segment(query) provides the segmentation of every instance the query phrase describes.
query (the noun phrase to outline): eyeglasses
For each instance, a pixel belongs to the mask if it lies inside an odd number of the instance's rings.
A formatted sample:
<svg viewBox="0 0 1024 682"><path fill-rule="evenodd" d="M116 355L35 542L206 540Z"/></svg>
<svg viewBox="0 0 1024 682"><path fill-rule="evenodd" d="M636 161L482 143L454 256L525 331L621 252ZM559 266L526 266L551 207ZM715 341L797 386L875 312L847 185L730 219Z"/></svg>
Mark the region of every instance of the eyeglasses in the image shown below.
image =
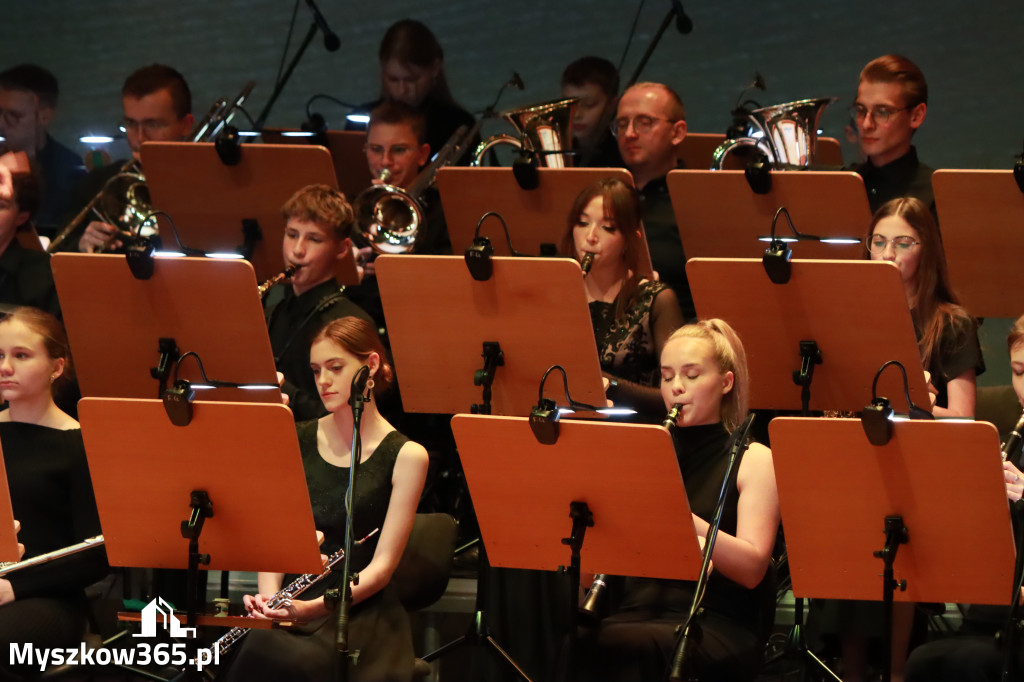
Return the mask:
<svg viewBox="0 0 1024 682"><path fill-rule="evenodd" d="M862 121L869 116L877 123L882 124L887 123L892 116L900 112L912 109L913 107L894 108L894 107L881 106L870 109L859 104L853 104L848 109L851 115L857 122Z"/></svg>
<svg viewBox="0 0 1024 682"><path fill-rule="evenodd" d="M611 133L616 137L626 132L631 123L634 131L638 135L646 135L651 131L655 123L663 121L675 124L676 120L653 117L644 115L640 115L632 119L624 118L619 118L613 121L610 126Z"/></svg>
<svg viewBox="0 0 1024 682"><path fill-rule="evenodd" d="M124 118L120 123L120 128L126 132L130 132L137 133L140 128L149 135L157 134L169 127L170 123L157 119L146 119L140 122L132 119Z"/></svg>
<svg viewBox="0 0 1024 682"><path fill-rule="evenodd" d="M6 126L13 127L18 125L24 118L33 112L19 111L11 109L0 108L0 118Z"/></svg>
<svg viewBox="0 0 1024 682"><path fill-rule="evenodd" d="M895 252L900 253L908 252L912 248L921 243L908 236L899 236L889 239L881 235L872 235L867 242L867 246L870 253L875 254L879 254L884 252L888 244L892 243Z"/></svg>
<svg viewBox="0 0 1024 682"><path fill-rule="evenodd" d="M368 156L377 157L381 158L388 155L396 159L400 159L410 154L414 148L408 145L397 145L387 148L381 145L367 144L364 149Z"/></svg>

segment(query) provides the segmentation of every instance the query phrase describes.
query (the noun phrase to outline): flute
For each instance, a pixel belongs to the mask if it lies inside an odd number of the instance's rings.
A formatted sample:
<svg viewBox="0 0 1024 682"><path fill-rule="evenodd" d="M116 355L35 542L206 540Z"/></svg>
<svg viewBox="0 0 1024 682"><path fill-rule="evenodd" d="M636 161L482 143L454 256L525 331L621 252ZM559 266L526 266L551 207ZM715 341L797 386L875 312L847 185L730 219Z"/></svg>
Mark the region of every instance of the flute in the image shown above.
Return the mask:
<svg viewBox="0 0 1024 682"><path fill-rule="evenodd" d="M15 562L6 562L0 563L0 576L25 568L45 563L86 550L94 546L100 546L104 544L104 539L102 535L98 535L87 539L82 542L60 549Z"/></svg>

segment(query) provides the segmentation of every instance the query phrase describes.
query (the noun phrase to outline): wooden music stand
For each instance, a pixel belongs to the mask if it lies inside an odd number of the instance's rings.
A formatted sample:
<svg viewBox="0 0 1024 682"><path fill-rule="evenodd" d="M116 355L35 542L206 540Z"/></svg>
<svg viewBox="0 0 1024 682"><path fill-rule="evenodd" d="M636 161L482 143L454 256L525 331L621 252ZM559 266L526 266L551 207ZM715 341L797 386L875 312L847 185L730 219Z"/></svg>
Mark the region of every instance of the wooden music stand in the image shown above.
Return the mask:
<svg viewBox="0 0 1024 682"><path fill-rule="evenodd" d="M197 351L211 380L276 384L276 369L251 264L244 261L197 258L155 258L153 276L146 281L134 278L123 255L61 253L53 255L51 264L83 396L101 397L158 398L160 384L149 372L160 360L160 338L174 338L181 353ZM281 403L280 390L219 389L199 393L210 400ZM201 379L196 363L187 360L178 376L196 383ZM234 338L245 341L228 345Z"/></svg>
<svg viewBox="0 0 1024 682"><path fill-rule="evenodd" d="M658 426L560 420L557 443L548 446L537 442L527 418L458 414L452 419L452 426L489 559L493 566L552 571L569 564L569 550L560 539L571 536L570 502L584 502L593 516L594 526L587 530L580 564L582 571L694 581L700 573L701 554L670 433ZM626 451L629 465L624 468Z"/></svg>
<svg viewBox="0 0 1024 682"><path fill-rule="evenodd" d="M184 427L172 425L161 401L108 398L84 398L79 404L79 415L109 563L118 566L188 569L189 626L194 625L201 605L196 588L199 570L231 570L306 573L319 573L323 571L292 413L284 405L195 402L192 422ZM266 494L273 494L273 504L267 504Z"/></svg>
<svg viewBox="0 0 1024 682"><path fill-rule="evenodd" d="M592 405L606 404L598 358L580 267L568 259L493 258L493 276L485 282L472 279L463 256L382 255L376 263L382 301L388 321L391 346L406 412L454 413L467 411L481 399L481 387L474 384L474 375L485 367L484 343L498 342L503 356L502 365L492 370L493 388L492 414L527 415L537 402L537 391L542 375L551 365L561 364L566 370L573 399ZM564 399L561 382L549 381L546 386L549 397Z"/></svg>
<svg viewBox="0 0 1024 682"><path fill-rule="evenodd" d="M781 511L784 517L794 596L881 601L880 561L871 554L882 547L885 515L902 515L910 537L896 557L897 578L907 578L907 590L895 594L896 601L1008 604L1015 554L996 429L988 422L912 421L893 423L893 439L885 446L870 445L859 419L813 419L776 417L769 426ZM972 538L965 552L964 537Z"/></svg>
<svg viewBox="0 0 1024 682"><path fill-rule="evenodd" d="M914 331L898 268L890 262L792 260L792 277L787 284L773 284L759 259L694 259L688 261L687 273L700 319L721 318L733 326L745 345L751 379L750 406L759 409L799 410L802 406L802 388L794 383L794 372L801 369L801 346L804 341L815 341L822 356L821 365L809 367L814 376L808 409L860 411L872 400L871 385L878 368L887 360L899 360L907 370L912 401L925 409L930 405ZM902 375L896 370L883 372L878 385L878 395L888 396L897 410L904 409Z"/></svg>
<svg viewBox="0 0 1024 682"><path fill-rule="evenodd" d="M520 188L510 168L478 168L444 167L438 172L437 183L441 196L453 252L460 255L471 245L478 221L487 211L496 211L506 220L514 250L531 255L539 255L543 244L552 244L560 256L573 256L560 252L560 244L567 228L568 214L578 194L589 185L606 178L617 178L633 186L632 175L625 169L564 169L538 168L539 186L532 191ZM500 222L489 218L481 228L481 235L489 238L497 256L510 256ZM642 244L639 267L646 277L653 273L645 234L641 229Z"/></svg>
<svg viewBox="0 0 1024 682"><path fill-rule="evenodd" d="M336 175L338 186L350 202L363 190L370 186L372 179L366 159L365 148L367 135L366 131L348 131L326 130L327 148L331 155ZM311 145L314 139L312 135L296 136L285 134L303 132L296 129L270 128L265 127L260 133L265 143L276 144Z"/></svg>
<svg viewBox="0 0 1024 682"><path fill-rule="evenodd" d="M1024 297L1024 273L1020 266L1024 253L1024 232L1020 229L1024 221L1024 195L1015 183L1012 170L939 170L933 174L932 181L950 277L963 305L974 315L980 317L1015 318L1021 314Z"/></svg>
<svg viewBox="0 0 1024 682"><path fill-rule="evenodd" d="M770 234L773 216L780 207L786 206L796 229L803 233L826 237L864 238L870 223L871 214L862 178L854 172L780 171L771 173L772 189L767 195L752 192L742 171L674 170L667 175L667 183L685 253L688 258L707 257L760 258L768 244L757 239ZM861 259L864 255L864 244L841 245L802 241L791 245L796 257L826 259ZM785 217L780 217L776 227L777 237L793 237Z"/></svg>
<svg viewBox="0 0 1024 682"><path fill-rule="evenodd" d="M14 562L20 559L18 548L17 535L15 531L14 521L15 521L2 450L0 448L0 562Z"/></svg>
<svg viewBox="0 0 1024 682"><path fill-rule="evenodd" d="M297 190L312 183L338 187L329 151L322 147L289 145L241 145L241 163L230 167L221 162L212 143L146 142L141 151L153 206L170 215L184 246L206 252L238 252L248 240L252 251L250 258L260 282L281 272L285 266L282 249L285 221L281 214L281 206ZM354 258L347 257L339 263L339 282L350 285L358 282ZM171 250L177 249L177 242L165 219L160 218L160 234L164 248Z"/></svg>
<svg viewBox="0 0 1024 682"><path fill-rule="evenodd" d="M710 169L712 165L714 151L726 140L725 134L692 133L688 132L680 147L680 157L687 169L701 170ZM823 165L839 167L843 165L842 152L840 144L836 138L818 136L815 154L815 165ZM726 160L726 168L735 169L730 163L729 156Z"/></svg>

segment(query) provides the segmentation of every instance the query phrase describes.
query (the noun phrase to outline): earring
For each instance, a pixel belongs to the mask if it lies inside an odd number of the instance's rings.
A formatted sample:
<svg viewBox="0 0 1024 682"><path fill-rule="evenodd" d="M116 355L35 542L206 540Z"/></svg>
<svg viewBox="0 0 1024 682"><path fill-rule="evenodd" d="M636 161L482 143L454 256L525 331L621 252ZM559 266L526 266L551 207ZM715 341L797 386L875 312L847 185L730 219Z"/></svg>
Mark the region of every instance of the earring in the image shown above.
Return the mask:
<svg viewBox="0 0 1024 682"><path fill-rule="evenodd" d="M56 378L56 375L51 375L50 379L49 379L51 384L53 384Z"/></svg>
<svg viewBox="0 0 1024 682"><path fill-rule="evenodd" d="M374 382L372 378L367 379L366 388L367 391L371 391L374 387Z"/></svg>

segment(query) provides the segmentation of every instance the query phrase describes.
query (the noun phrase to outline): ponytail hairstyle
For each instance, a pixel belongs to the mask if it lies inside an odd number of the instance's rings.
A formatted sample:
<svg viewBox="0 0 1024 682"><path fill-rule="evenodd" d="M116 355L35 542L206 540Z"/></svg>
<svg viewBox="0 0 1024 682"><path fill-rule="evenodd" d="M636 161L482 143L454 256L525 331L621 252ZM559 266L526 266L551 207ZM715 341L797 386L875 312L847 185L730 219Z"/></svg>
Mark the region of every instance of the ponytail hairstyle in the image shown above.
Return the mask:
<svg viewBox="0 0 1024 682"><path fill-rule="evenodd" d="M363 319L349 316L336 319L326 324L315 336L311 345L323 340L331 341L365 362L372 353L376 352L380 358L380 365L372 378L374 382L374 392L379 395L383 393L393 384L394 372L380 338L373 324Z"/></svg>
<svg viewBox="0 0 1024 682"><path fill-rule="evenodd" d="M733 431L742 423L748 412L749 407L749 377L744 346L733 328L723 320L714 318L685 325L674 332L666 342L666 346L673 340L679 338L694 338L708 340L712 346L716 363L721 374L733 372L733 385L730 391L721 397L720 419L726 430Z"/></svg>

